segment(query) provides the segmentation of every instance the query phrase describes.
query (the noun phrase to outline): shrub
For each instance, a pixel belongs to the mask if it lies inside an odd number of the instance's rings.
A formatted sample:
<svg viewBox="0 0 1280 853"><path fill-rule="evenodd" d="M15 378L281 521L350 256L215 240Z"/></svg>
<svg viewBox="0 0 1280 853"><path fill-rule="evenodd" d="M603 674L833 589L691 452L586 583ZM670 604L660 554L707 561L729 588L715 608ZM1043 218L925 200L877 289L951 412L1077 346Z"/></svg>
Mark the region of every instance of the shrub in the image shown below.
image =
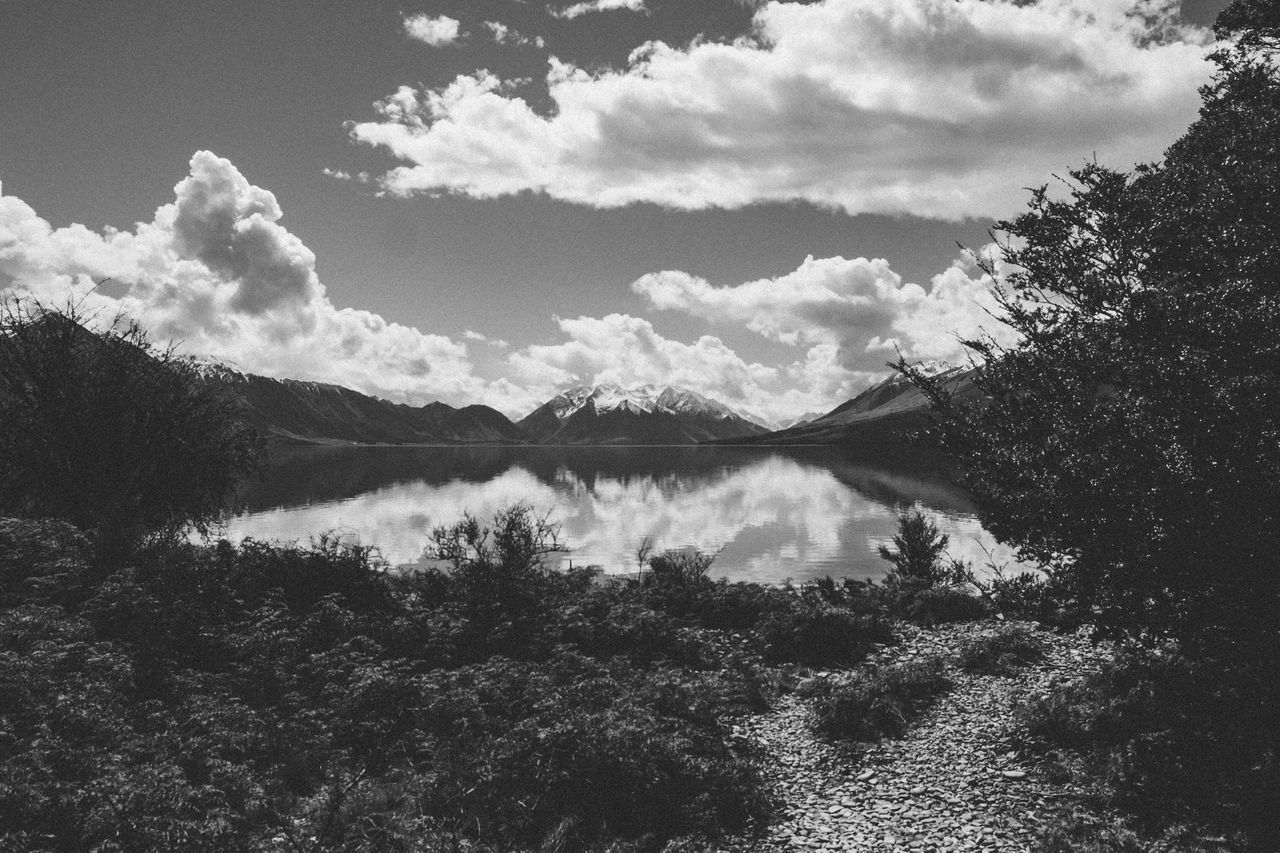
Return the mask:
<svg viewBox="0 0 1280 853"><path fill-rule="evenodd" d="M1191 828L1179 825L1166 828L1155 837L1135 831L1125 819L1118 817L1102 818L1086 812L1074 811L1059 817L1055 824L1047 827L1039 842L1037 853L1228 853L1239 848L1227 843L1226 839L1207 837Z"/></svg>
<svg viewBox="0 0 1280 853"><path fill-rule="evenodd" d="M0 606L37 602L58 602L75 600L80 595L83 579L89 570L91 550L82 533L65 522L49 520L38 521L0 518Z"/></svg>
<svg viewBox="0 0 1280 853"><path fill-rule="evenodd" d="M1102 780L1111 803L1131 814L1142 833L1157 835L1172 822L1206 827L1221 835L1243 834L1241 844L1252 849L1274 849L1280 841L1280 832L1271 810L1280 795L1280 748L1274 723L1280 698L1273 668L1261 667L1228 672L1166 651L1128 653L1090 677L1028 702L1019 713L1030 745L1042 749L1069 749L1079 754L1091 776Z"/></svg>
<svg viewBox="0 0 1280 853"><path fill-rule="evenodd" d="M969 638L960 645L958 659L959 666L966 671L993 674L1010 674L1014 668L1036 662L1044 659L1044 644L1032 631L1022 626L1005 626L991 634Z"/></svg>
<svg viewBox="0 0 1280 853"><path fill-rule="evenodd" d="M862 616L837 607L796 599L791 602L791 606L769 616L760 624L757 634L765 660L776 663L789 662L815 666L849 663L862 657L876 643L888 642L893 638L888 624L875 616Z"/></svg>
<svg viewBox="0 0 1280 853"><path fill-rule="evenodd" d="M922 588L931 587L950 581L942 562L942 558L949 543L949 536L940 532L935 523L920 512L905 513L899 517L899 528L893 539L894 550L881 544L878 549L878 554L892 565L885 581L887 585Z"/></svg>
<svg viewBox="0 0 1280 853"><path fill-rule="evenodd" d="M897 612L905 618L920 625L931 626L943 623L972 621L984 618L990 613L988 607L982 599L963 589L952 587L927 588L895 601Z"/></svg>
<svg viewBox="0 0 1280 853"><path fill-rule="evenodd" d="M757 652L769 663L794 663L816 666L840 664L858 660L874 643L891 641L893 634L866 586L850 580L838 588L830 578L799 588L772 588L754 584L713 581L705 576L714 556L690 552L668 552L646 559L652 570L631 587L647 606L705 628L740 632L750 637Z"/></svg>
<svg viewBox="0 0 1280 853"><path fill-rule="evenodd" d="M880 545L879 555L892 565L884 580L881 597L889 611L905 619L928 626L944 622L965 621L982 618L988 612L985 604L967 589L974 583L968 566L957 561L944 562L943 557L950 537L941 533L934 522L918 512L900 515L898 532L893 539L894 550Z"/></svg>
<svg viewBox="0 0 1280 853"><path fill-rule="evenodd" d="M868 673L856 673L844 680L833 684L824 696L815 702L816 729L826 736L872 742L884 737L898 737L904 734L911 721L933 704L938 696L950 689L951 684L942 661L935 656L919 660L885 666Z"/></svg>
<svg viewBox="0 0 1280 853"><path fill-rule="evenodd" d="M658 585L679 586L686 587L699 584L705 580L716 555L698 551L669 550L648 558L647 564L649 569L648 580Z"/></svg>
<svg viewBox="0 0 1280 853"><path fill-rule="evenodd" d="M1059 193L1039 187L1022 215L997 225L996 257L978 261L995 279L1008 347L988 335L966 343L976 364L974 393L956 394L918 369L901 366L935 403L936 431L989 530L1028 560L1049 568L1106 633L1154 645L1175 639L1184 653L1219 662L1280 656L1280 440L1280 379L1272 346L1280 333L1280 231L1274 225L1280 202L1280 163L1273 142L1280 134L1280 34L1274 0L1236 0L1219 20L1215 75L1201 90L1200 116L1157 162L1125 173L1092 163L1072 172Z"/></svg>
<svg viewBox="0 0 1280 853"><path fill-rule="evenodd" d="M326 539L304 547L250 543L141 551L137 565L114 572L79 599L0 606L0 848L170 850L311 849L534 849L656 851L678 835L713 836L762 824L770 809L756 765L731 738L724 720L761 706L763 682L755 661L697 626L645 606L636 586L596 583L592 572L556 573L537 568L539 529L529 513L503 511L497 537L462 538L515 557L483 557L457 571L388 578L370 550ZM66 526L23 523L21 530L0 522L0 569L33 553L41 565L75 565L78 533L63 541ZM484 589L502 589L499 606L487 609L478 598Z"/></svg>
<svg viewBox="0 0 1280 853"><path fill-rule="evenodd" d="M223 388L204 377L195 362L154 346L140 326L118 320L101 333L87 330L75 310L55 311L34 302L9 302L0 309L0 511L20 516L61 518L92 535L101 553L118 558L148 538L172 538L189 526L206 533L222 513L233 486L253 464L257 438Z"/></svg>

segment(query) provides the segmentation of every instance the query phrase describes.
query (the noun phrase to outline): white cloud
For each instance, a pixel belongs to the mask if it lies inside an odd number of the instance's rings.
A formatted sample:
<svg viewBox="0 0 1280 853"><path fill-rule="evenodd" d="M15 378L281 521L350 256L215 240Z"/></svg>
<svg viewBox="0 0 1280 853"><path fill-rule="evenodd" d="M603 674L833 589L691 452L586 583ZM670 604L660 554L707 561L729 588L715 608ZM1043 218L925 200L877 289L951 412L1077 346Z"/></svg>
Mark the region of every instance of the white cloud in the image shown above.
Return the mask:
<svg viewBox="0 0 1280 853"><path fill-rule="evenodd" d="M522 46L532 44L539 48L545 47L545 42L542 36L527 37L503 23L495 21L484 21L483 26L488 29L495 42L501 44L512 44Z"/></svg>
<svg viewBox="0 0 1280 853"><path fill-rule="evenodd" d="M432 17L425 14L420 14L405 18L403 24L405 32L409 37L423 42L431 46L436 47L452 43L458 39L460 34L460 21L447 16Z"/></svg>
<svg viewBox="0 0 1280 853"><path fill-rule="evenodd" d="M769 3L756 13L754 37L727 44L696 42L684 48L651 42L636 51L625 68L592 74L552 57L547 78L554 109L544 116L484 72L429 91L404 87L380 104L378 119L354 125L351 136L404 162L379 178L388 193L457 192L487 198L533 190L567 201L607 208L647 201L676 208L738 207L762 201L802 200L843 210L950 218L1008 215L1022 205L1028 187L1092 156L1121 167L1157 157L1196 115L1199 85L1209 78L1205 32L1176 25L1177 0L1043 0L1034 4L995 0L823 0Z"/></svg>
<svg viewBox="0 0 1280 853"><path fill-rule="evenodd" d="M455 339L396 324L372 312L333 305L316 273L314 254L281 224L284 214L272 192L252 185L229 161L200 151L191 158L189 174L175 186L174 201L131 230L54 227L20 199L0 194L0 294L28 294L54 304L84 297L86 308L108 318L120 310L145 324L160 341L178 340L185 352L226 360L249 372L338 383L393 400L418 403L437 398L456 405L481 401L514 415L525 414L570 383L673 384L713 397L767 424L832 407L884 375L894 344L913 357L946 359L960 352L950 332L971 334L989 320L981 309L991 305L985 278L960 261L932 279L929 289L904 282L883 260L810 259L788 275L721 288L677 270L644 276L632 286L656 307L738 325L797 348L795 358L770 364L747 360L713 334L684 342L664 337L649 320L625 314L557 319L560 341L512 349L507 342L468 328ZM477 373L468 343L500 363L501 376ZM94 281L112 277L114 287L94 289Z"/></svg>
<svg viewBox="0 0 1280 853"><path fill-rule="evenodd" d="M608 11L623 10L635 12L645 11L644 0L588 0L588 2L579 2L558 11L552 11L553 16L565 19L573 19L587 14Z"/></svg>
<svg viewBox="0 0 1280 853"><path fill-rule="evenodd" d="M601 318L583 317L557 320L565 340L558 344L528 346L507 356L507 369L517 387L541 391L533 395L540 403L568 385L598 383L676 385L716 399L767 425L806 411L831 408L885 373L858 372L837 364L833 356L834 347L813 347L800 362L776 367L745 360L716 336L705 335L688 344L661 336L648 320L625 314L611 314Z"/></svg>
<svg viewBox="0 0 1280 853"><path fill-rule="evenodd" d="M676 270L642 276L631 287L659 310L676 310L712 321L739 323L767 338L796 346L821 347L821 363L833 360L848 370L864 372L883 371L886 360L896 359L895 347L910 359L957 361L965 356L958 338L972 338L985 331L1009 344L1009 330L990 316L999 309L991 292L992 281L969 260L958 260L944 272L933 277L929 288L906 282L883 259L807 258L795 271L776 278L761 279L730 287L715 287L703 279Z"/></svg>
<svg viewBox="0 0 1280 853"><path fill-rule="evenodd" d="M19 198L0 195L0 293L34 296L54 306L85 295L85 307L108 318L119 310L145 324L159 340L177 340L186 352L225 360L247 371L267 375L335 382L396 400L446 399L457 403L509 392L505 385L486 383L474 375L466 346L445 336L425 334L367 311L334 306L315 272L315 255L279 223L283 214L273 194L250 184L230 162L203 150L191 158L189 175L175 186L175 201L159 208L151 222L138 224L133 232L107 229L100 234L78 225L55 229ZM108 277L125 289L117 298L93 289L93 282Z"/></svg>

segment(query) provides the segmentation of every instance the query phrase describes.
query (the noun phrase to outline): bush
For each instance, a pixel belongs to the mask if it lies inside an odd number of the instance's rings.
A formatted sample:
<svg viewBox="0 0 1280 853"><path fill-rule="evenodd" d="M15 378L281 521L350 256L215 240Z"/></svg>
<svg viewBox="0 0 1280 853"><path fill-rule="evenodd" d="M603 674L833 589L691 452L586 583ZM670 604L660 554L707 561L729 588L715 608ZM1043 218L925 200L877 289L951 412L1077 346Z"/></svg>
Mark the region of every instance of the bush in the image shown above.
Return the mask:
<svg viewBox="0 0 1280 853"><path fill-rule="evenodd" d="M707 629L738 631L767 662L820 666L850 663L862 657L874 644L892 641L891 629L865 586L849 580L840 588L830 578L798 588L772 588L754 584L710 580L706 575L714 557L696 552L668 552L646 559L651 569L630 587L647 606Z"/></svg>
<svg viewBox="0 0 1280 853"><path fill-rule="evenodd" d="M1012 619L1035 621L1042 624L1071 629L1080 627L1082 620L1078 614L1072 614L1063 593L1048 578L1029 572L1008 576L999 572L983 590L997 610Z"/></svg>
<svg viewBox="0 0 1280 853"><path fill-rule="evenodd" d="M1014 668L1044 660L1044 643L1032 631L1022 626L1006 626L991 634L967 639L959 646L958 663L964 671L991 674L1010 674Z"/></svg>
<svg viewBox="0 0 1280 853"><path fill-rule="evenodd" d="M1137 829L1148 835L1159 835L1171 823L1206 827L1214 833L1237 837L1236 847L1273 850L1280 841L1280 830L1271 811L1280 796L1280 744L1274 724L1280 698L1273 665L1224 673L1216 667L1166 652L1130 652L1095 675L1027 703L1020 713L1029 744L1036 749L1068 749L1078 754L1088 774L1102 781L1111 804L1132 815Z"/></svg>
<svg viewBox="0 0 1280 853"><path fill-rule="evenodd" d="M1280 133L1280 33L1274 0L1236 0L1219 20L1215 77L1204 86L1199 117L1156 163L1123 173L1093 163L1071 173L1060 193L1038 188L1023 215L997 225L996 257L978 261L995 279L1009 347L987 337L966 342L978 367L972 377L978 393L957 395L918 369L900 366L936 404L937 434L991 533L1017 547L1022 558L1053 570L1056 580L1092 614L1091 622L1112 636L1155 645L1174 639L1184 653L1230 666L1239 656L1256 659L1280 657L1280 401L1280 378L1273 347L1280 332L1280 231L1274 225L1280 202L1280 161L1273 143Z"/></svg>
<svg viewBox="0 0 1280 853"><path fill-rule="evenodd" d="M0 518L0 606L11 606L26 602L57 603L76 600L82 592L82 582L90 567L91 550L82 533L67 523L49 520L39 521Z"/></svg>
<svg viewBox="0 0 1280 853"><path fill-rule="evenodd" d="M72 601L0 601L0 849L82 849L116 846L138 851L276 849L346 850L476 848L656 851L677 835L710 836L762 825L770 809L755 763L730 736L725 720L760 706L763 685L755 663L699 627L644 606L637 586L597 583L592 572L544 572L533 557L547 545L534 516L518 510L501 512L486 536L461 538L487 554L453 571L388 578L370 550L326 538L308 547L246 544L147 550ZM0 571L16 565L79 566L78 537L63 525L0 522ZM487 604L480 593L496 589L503 594ZM25 580L10 587L25 596Z"/></svg>
<svg viewBox="0 0 1280 853"><path fill-rule="evenodd" d="M880 556L892 565L885 581L886 585L919 588L926 588L949 582L951 578L943 565L942 558L949 543L949 536L941 533L934 522L918 511L900 515L898 532L893 538L894 550L882 545L877 549Z"/></svg>
<svg viewBox="0 0 1280 853"><path fill-rule="evenodd" d="M817 700L815 706L817 730L826 736L872 742L883 737L900 737L915 718L929 708L937 698L952 687L942 660L936 657L928 657L920 660L884 666L869 673L856 673L842 681L832 684L826 694Z"/></svg>
<svg viewBox="0 0 1280 853"><path fill-rule="evenodd" d="M888 623L874 616L864 616L824 604L816 604L797 599L786 609L765 618L757 630L762 653L768 662L789 662L812 666L821 666L854 662L866 654L875 643L887 643L893 638Z"/></svg>
<svg viewBox="0 0 1280 853"><path fill-rule="evenodd" d="M716 556L697 551L676 551L668 550L649 558L647 563L649 570L649 581L659 585L686 587L699 584L705 579Z"/></svg>
<svg viewBox="0 0 1280 853"><path fill-rule="evenodd" d="M257 439L222 386L205 379L195 362L152 345L139 325L117 321L104 331L90 332L74 309L56 312L33 302L9 302L0 309L0 512L19 516L63 519L92 536L100 552L119 558L147 538L173 538L189 526L206 533L223 512L227 498L242 475L252 467Z"/></svg>
<svg viewBox="0 0 1280 853"><path fill-rule="evenodd" d="M1188 827L1173 825L1154 837L1137 832L1122 818L1113 817L1106 819L1090 814L1077 811L1063 815L1054 825L1047 828L1039 843L1036 853L1229 853L1236 848L1221 838L1208 838Z"/></svg>
<svg viewBox="0 0 1280 853"><path fill-rule="evenodd" d="M920 590L895 602L897 612L903 617L915 623L925 626L932 626L943 623L971 621L982 619L989 615L989 608L982 599L963 589L952 587L944 587Z"/></svg>
<svg viewBox="0 0 1280 853"><path fill-rule="evenodd" d="M968 590L974 583L968 566L957 561L945 562L943 558L950 537L941 533L934 522L918 512L900 515L898 532L893 539L894 550L881 545L878 554L892 565L884 580L880 596L889 611L902 618L927 626L947 622L975 620L987 615L987 608L983 601Z"/></svg>

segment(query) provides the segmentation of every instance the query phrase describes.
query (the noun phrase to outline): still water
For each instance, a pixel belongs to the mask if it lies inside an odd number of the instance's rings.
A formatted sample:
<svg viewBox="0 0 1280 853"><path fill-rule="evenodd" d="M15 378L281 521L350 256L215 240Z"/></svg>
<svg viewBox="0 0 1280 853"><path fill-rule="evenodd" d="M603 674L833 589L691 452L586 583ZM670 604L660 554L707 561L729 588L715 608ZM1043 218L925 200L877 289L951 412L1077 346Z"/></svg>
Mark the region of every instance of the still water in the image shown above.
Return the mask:
<svg viewBox="0 0 1280 853"><path fill-rule="evenodd" d="M780 449L713 447L335 447L290 449L274 455L256 482L244 490L226 527L226 536L303 542L327 530L378 549L391 566L422 565L433 527L453 522L465 508L482 519L519 500L561 524L561 537L571 550L559 558L562 564L597 565L614 572L634 572L637 548L647 536L658 549L693 548L719 552L711 574L768 583L827 575L876 578L885 572L876 547L891 540L901 511L916 507L931 516L951 540L950 553L984 565L990 548L999 561L1008 558L978 522L965 495L942 480L855 463L837 448Z"/></svg>

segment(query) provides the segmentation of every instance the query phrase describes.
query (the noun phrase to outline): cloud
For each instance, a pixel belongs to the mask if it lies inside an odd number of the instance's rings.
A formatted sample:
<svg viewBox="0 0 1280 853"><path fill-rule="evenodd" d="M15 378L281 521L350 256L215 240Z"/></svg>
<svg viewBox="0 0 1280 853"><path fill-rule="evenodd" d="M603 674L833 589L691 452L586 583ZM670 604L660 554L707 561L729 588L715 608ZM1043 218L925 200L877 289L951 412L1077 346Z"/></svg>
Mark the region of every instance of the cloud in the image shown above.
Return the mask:
<svg viewBox="0 0 1280 853"><path fill-rule="evenodd" d="M188 174L174 187L174 199L132 229L96 232L78 224L56 229L20 199L0 193L0 294L27 294L53 304L83 298L86 308L108 318L120 310L143 323L161 341L177 340L185 352L227 361L247 372L337 383L392 400L420 403L437 398L456 405L482 401L515 416L526 413L568 385L597 382L675 384L719 400L764 423L777 423L807 411L825 411L883 376L895 345L911 357L945 359L960 353L951 331L969 335L985 324L1000 330L982 311L991 305L987 279L963 261L934 276L928 288L903 282L884 260L811 258L788 275L720 288L681 271L653 272L632 284L655 307L742 327L796 348L795 356L770 364L745 359L720 338L707 334L690 341L668 339L647 319L626 314L556 319L559 340L517 347L468 328L455 339L391 322L373 312L333 305L316 273L314 254L282 224L285 215L273 193L251 184L230 162L204 150L191 157ZM478 373L469 346L481 347L487 372ZM103 278L114 279L112 287L94 287Z"/></svg>
<svg viewBox="0 0 1280 853"><path fill-rule="evenodd" d="M83 297L86 308L108 318L120 310L146 325L159 340L177 340L186 352L228 361L244 370L265 375L335 382L392 399L423 402L434 397L462 401L509 393L505 385L486 383L474 375L465 344L388 321L375 313L333 305L317 277L313 252L279 223L283 213L273 193L250 184L230 162L204 150L191 157L189 174L175 186L175 201L159 208L151 222L138 224L132 232L108 228L100 234L77 224L56 229L18 198L0 195L0 290L11 295L30 295L54 305ZM118 287L94 289L94 281L111 277Z"/></svg>
<svg viewBox="0 0 1280 853"><path fill-rule="evenodd" d="M645 12L644 0L589 0L589 2L579 2L558 11L552 11L553 16L564 19L573 19L588 14L608 11L623 10L635 12Z"/></svg>
<svg viewBox="0 0 1280 853"><path fill-rule="evenodd" d="M455 42L460 36L460 21L447 16L432 17L425 14L420 14L405 18L403 24L405 32L409 37L423 42L434 47L441 46Z"/></svg>
<svg viewBox="0 0 1280 853"><path fill-rule="evenodd" d="M522 46L532 44L539 48L545 48L545 42L542 36L526 37L501 22L485 20L482 24L491 34L495 42L501 44L512 44Z"/></svg>
<svg viewBox="0 0 1280 853"><path fill-rule="evenodd" d="M624 68L592 73L552 57L546 77L553 109L543 115L487 73L459 77L437 90L404 87L378 105L378 118L352 126L354 141L384 149L403 163L378 178L385 192L398 195L452 192L486 199L530 190L597 208L649 202L680 209L735 208L759 202L801 200L846 211L952 218L1008 215L1022 205L1027 187L1093 156L1120 167L1156 158L1196 115L1199 85L1208 80L1207 32L1178 24L1176 0L1046 0L1033 4L1006 0L823 0L813 3L773 2L756 11L753 36L728 43L695 42L682 48L651 42L635 51Z"/></svg>
<svg viewBox="0 0 1280 853"><path fill-rule="evenodd" d="M959 338L971 338L987 332L1010 344L1010 331L990 315L999 310L991 291L993 283L970 259L962 259L932 278L929 289L905 281L882 259L835 257L815 260L811 255L793 273L728 287L715 287L703 279L678 270L647 274L634 282L631 289L647 298L656 310L675 310L716 322L740 323L766 338L795 346L822 347L821 361L833 360L850 371L871 372L884 369L885 360L895 359L897 349L910 359L957 361L965 356Z"/></svg>
<svg viewBox="0 0 1280 853"><path fill-rule="evenodd" d="M507 355L506 368L515 386L528 389L542 389L541 402L568 385L600 383L674 385L714 398L767 425L807 411L831 408L885 373L883 366L876 372L858 372L836 362L833 346L816 346L791 365L772 366L745 360L719 338L708 334L688 343L664 337L644 318L614 313L600 318L584 317L558 319L558 326L565 339L561 343L532 345Z"/></svg>

